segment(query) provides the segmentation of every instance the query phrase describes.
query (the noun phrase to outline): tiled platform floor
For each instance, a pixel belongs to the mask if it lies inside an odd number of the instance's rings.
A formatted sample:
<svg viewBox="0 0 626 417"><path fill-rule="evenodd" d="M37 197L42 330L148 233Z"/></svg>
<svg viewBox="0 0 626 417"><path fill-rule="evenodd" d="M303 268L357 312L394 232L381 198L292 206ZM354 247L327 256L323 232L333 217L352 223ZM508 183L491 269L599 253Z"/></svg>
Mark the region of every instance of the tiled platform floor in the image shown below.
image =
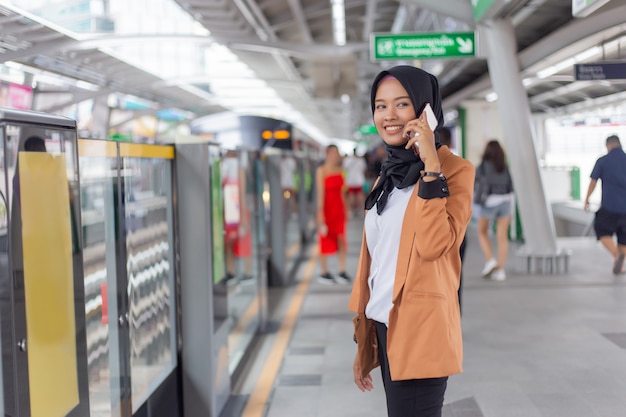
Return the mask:
<svg viewBox="0 0 626 417"><path fill-rule="evenodd" d="M465 352L465 373L449 378L443 417L626 417L626 276L612 276L610 256L591 238L569 239L562 244L574 250L569 275L523 275L515 270L522 267L514 255L510 256L508 279L504 282L495 282L482 279L479 274L483 264L474 229L470 227L464 271L463 321ZM268 406L267 417L386 417L384 394L378 369L374 371L375 391L363 394L353 385L351 368L355 350L352 335L351 314L346 310L350 289L345 286L326 286L313 282L310 287ZM361 224L355 219L349 224L350 265L354 272L361 236Z"/></svg>

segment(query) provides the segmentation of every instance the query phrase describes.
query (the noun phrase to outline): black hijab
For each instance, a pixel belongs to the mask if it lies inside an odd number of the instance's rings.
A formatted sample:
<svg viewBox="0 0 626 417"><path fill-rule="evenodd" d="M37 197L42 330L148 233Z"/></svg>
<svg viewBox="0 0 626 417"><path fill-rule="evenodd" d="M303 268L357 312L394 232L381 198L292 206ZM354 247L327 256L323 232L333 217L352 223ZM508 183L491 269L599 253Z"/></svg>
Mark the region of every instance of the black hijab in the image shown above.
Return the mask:
<svg viewBox="0 0 626 417"><path fill-rule="evenodd" d="M415 184L419 179L425 163L414 153L413 149L406 149L404 144L395 146L386 144L387 160L382 166L378 183L366 198L365 209L370 210L376 203L378 215L382 213L390 193L394 187L401 189ZM408 93L416 112L416 118L420 115L426 103L430 103L438 122L437 128L443 126L443 114L441 106L441 99L437 78L429 73L413 66L401 65L382 71L376 76L371 89L371 103L372 113L374 113L377 88L383 78L390 75L397 79ZM435 132L435 141L437 149L441 146L437 132Z"/></svg>

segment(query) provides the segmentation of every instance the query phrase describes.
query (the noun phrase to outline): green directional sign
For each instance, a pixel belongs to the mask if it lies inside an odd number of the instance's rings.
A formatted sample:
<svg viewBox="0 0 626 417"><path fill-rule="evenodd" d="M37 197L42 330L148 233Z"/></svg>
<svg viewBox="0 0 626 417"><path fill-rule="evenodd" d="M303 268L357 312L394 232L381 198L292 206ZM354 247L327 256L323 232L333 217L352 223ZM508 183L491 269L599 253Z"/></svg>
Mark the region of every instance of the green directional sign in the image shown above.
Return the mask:
<svg viewBox="0 0 626 417"><path fill-rule="evenodd" d="M454 32L452 33L420 33L408 34L374 33L371 37L371 59L375 61L382 60L423 59L470 57L475 56L475 34L472 32Z"/></svg>

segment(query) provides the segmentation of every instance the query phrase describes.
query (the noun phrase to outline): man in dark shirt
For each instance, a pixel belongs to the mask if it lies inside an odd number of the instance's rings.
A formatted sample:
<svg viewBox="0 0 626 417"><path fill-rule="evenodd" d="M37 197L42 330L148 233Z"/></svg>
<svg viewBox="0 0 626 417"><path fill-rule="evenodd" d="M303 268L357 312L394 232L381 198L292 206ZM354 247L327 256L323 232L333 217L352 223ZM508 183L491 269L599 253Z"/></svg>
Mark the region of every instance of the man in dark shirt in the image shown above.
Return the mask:
<svg viewBox="0 0 626 417"><path fill-rule="evenodd" d="M591 175L591 180L585 201L585 210L589 210L589 199L597 184L598 179L602 179L602 194L601 205L595 217L594 226L597 237L614 258L613 273L619 274L624 272L624 261L626 254L626 154L623 150L619 139L615 134L606 139L607 154L597 160ZM613 234L617 234L617 247L613 240Z"/></svg>

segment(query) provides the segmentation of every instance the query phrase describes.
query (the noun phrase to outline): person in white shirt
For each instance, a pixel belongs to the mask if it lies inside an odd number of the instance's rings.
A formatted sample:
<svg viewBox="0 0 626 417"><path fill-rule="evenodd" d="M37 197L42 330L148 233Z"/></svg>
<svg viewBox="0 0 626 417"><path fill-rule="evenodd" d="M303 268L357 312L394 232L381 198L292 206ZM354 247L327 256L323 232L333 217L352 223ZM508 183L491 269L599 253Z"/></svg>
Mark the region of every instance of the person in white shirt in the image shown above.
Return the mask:
<svg viewBox="0 0 626 417"><path fill-rule="evenodd" d="M386 396L387 417L441 417L448 376L461 372L463 352L458 294L461 263L459 253L461 242L471 217L472 190L474 181L474 168L470 162L452 154L447 146L441 146L436 128L444 125L438 81L435 76L413 66L401 65L381 72L372 83L371 105L374 122L387 152L387 160L383 163L377 183L365 200L366 215L358 267L349 306L356 315L353 319L357 352L353 366L354 382L361 391L373 390L372 370L380 366ZM427 120L430 108L436 121L435 127Z"/></svg>
<svg viewBox="0 0 626 417"><path fill-rule="evenodd" d="M281 185L282 187L286 219L290 217L291 213L297 213L297 201L295 185L296 162L293 157L286 155L282 158L281 168Z"/></svg>
<svg viewBox="0 0 626 417"><path fill-rule="evenodd" d="M345 172L345 183L347 187L348 213L352 212L356 215L362 213L363 201L363 187L365 183L365 172L367 167L363 158L356 155L356 149L353 150L353 155L346 157L343 161L343 168Z"/></svg>

